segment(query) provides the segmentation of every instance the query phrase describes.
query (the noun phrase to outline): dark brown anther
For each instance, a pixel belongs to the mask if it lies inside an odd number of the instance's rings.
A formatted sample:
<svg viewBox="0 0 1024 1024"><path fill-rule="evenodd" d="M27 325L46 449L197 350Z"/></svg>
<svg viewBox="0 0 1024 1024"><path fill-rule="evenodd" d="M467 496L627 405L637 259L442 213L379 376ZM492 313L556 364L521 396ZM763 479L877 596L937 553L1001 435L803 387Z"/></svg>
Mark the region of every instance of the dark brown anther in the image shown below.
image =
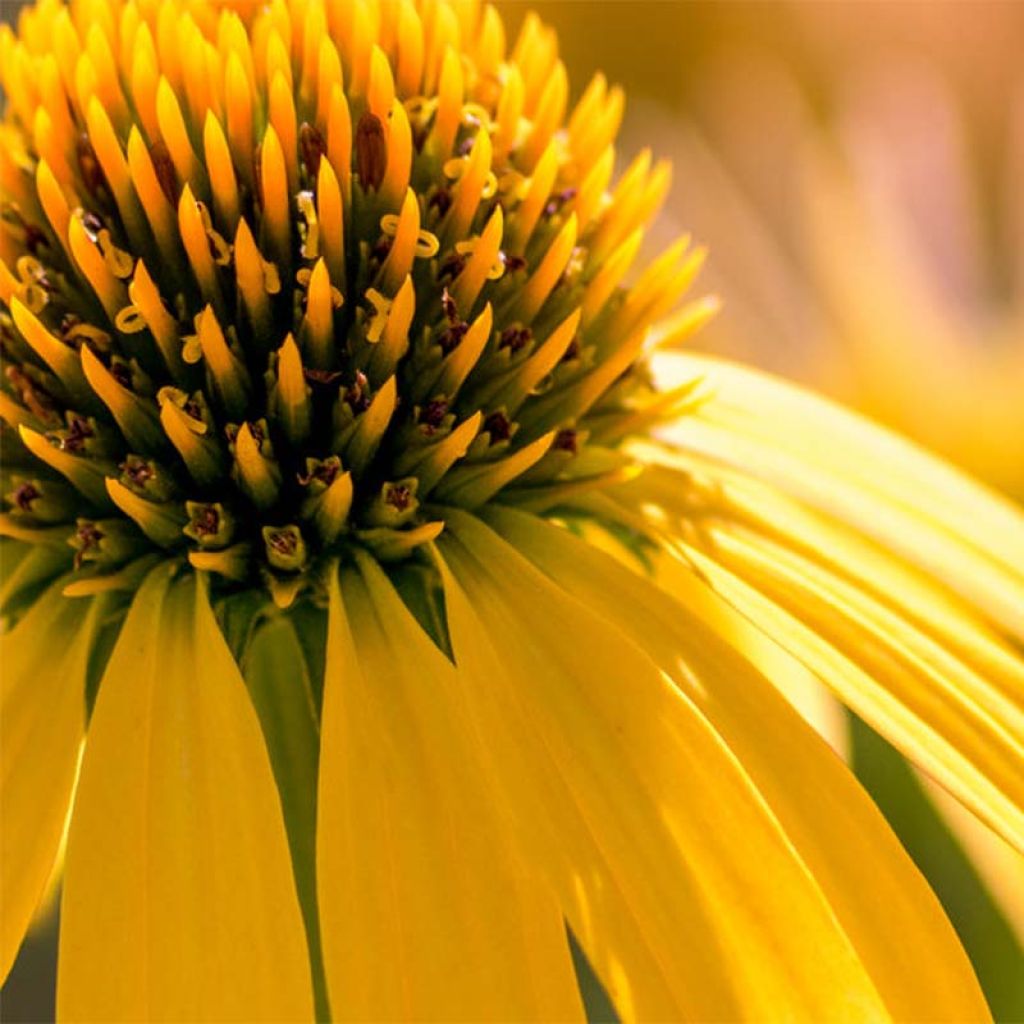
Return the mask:
<svg viewBox="0 0 1024 1024"><path fill-rule="evenodd" d="M413 493L411 488L407 485L399 483L385 488L384 498L385 502L399 512L405 511L409 506L413 498Z"/></svg>
<svg viewBox="0 0 1024 1024"><path fill-rule="evenodd" d="M188 521L182 531L184 535L197 543L203 550L220 550L230 543L235 531L235 521L231 513L221 503L212 503L185 501L185 508Z"/></svg>
<svg viewBox="0 0 1024 1024"><path fill-rule="evenodd" d="M486 417L482 429L490 435L492 445L508 440L511 436L511 429L512 425L507 416L502 411L497 411Z"/></svg>
<svg viewBox="0 0 1024 1024"><path fill-rule="evenodd" d="M261 420L248 421L249 430L252 437L258 447L262 445L266 437L264 426L265 421ZM224 431L226 439L231 445L235 444L242 425L240 424L230 423L225 426Z"/></svg>
<svg viewBox="0 0 1024 1024"><path fill-rule="evenodd" d="M293 524L283 527L264 526L262 530L267 561L272 568L284 572L301 572L307 561L307 551L305 541L298 527Z"/></svg>
<svg viewBox="0 0 1024 1024"><path fill-rule="evenodd" d="M441 302L442 310L449 324L448 328L438 337L438 344L446 356L457 347L469 329L469 325L459 317L457 305L446 287L443 289Z"/></svg>
<svg viewBox="0 0 1024 1024"><path fill-rule="evenodd" d="M503 250L499 252L499 257L508 273L513 273L526 268L527 263L524 257L516 255L510 255Z"/></svg>
<svg viewBox="0 0 1024 1024"><path fill-rule="evenodd" d="M364 189L378 190L385 174L387 158L387 146L383 126L379 118L371 112L367 111L361 117L357 126L355 142L357 172Z"/></svg>
<svg viewBox="0 0 1024 1024"><path fill-rule="evenodd" d="M440 427L449 411L449 403L443 398L439 397L430 400L420 409L418 422L432 431Z"/></svg>
<svg viewBox="0 0 1024 1024"><path fill-rule="evenodd" d="M460 275L465 267L467 261L465 256L461 254L453 252L447 256L439 268L438 273L438 280L453 280Z"/></svg>
<svg viewBox="0 0 1024 1024"><path fill-rule="evenodd" d="M278 555L285 556L291 556L295 554L298 546L298 541L296 536L291 532L283 530L276 530L268 533L267 538L267 543Z"/></svg>
<svg viewBox="0 0 1024 1024"><path fill-rule="evenodd" d="M31 482L25 482L16 488L12 495L13 503L19 510L26 512L32 512L32 503L36 500L41 497L41 493L35 485Z"/></svg>
<svg viewBox="0 0 1024 1024"><path fill-rule="evenodd" d="M499 349L508 349L512 355L517 353L532 341L533 336L530 328L519 325L513 325L503 330L499 338Z"/></svg>
<svg viewBox="0 0 1024 1024"><path fill-rule="evenodd" d="M444 217L451 205L453 198L451 192L446 188L442 187L435 190L428 200L427 207L428 210L432 209L437 210L439 218Z"/></svg>
<svg viewBox="0 0 1024 1024"><path fill-rule="evenodd" d="M552 446L553 450L559 450L568 452L574 455L578 453L578 436L576 431L572 429L562 429L556 436Z"/></svg>
<svg viewBox="0 0 1024 1024"><path fill-rule="evenodd" d="M111 360L110 373L119 384L126 389L133 390L133 379L130 365L124 361L119 359Z"/></svg>
<svg viewBox="0 0 1024 1024"><path fill-rule="evenodd" d="M74 454L80 454L85 448L87 441L96 435L88 421L83 417L73 414L69 416L67 429L51 436L56 438L61 449Z"/></svg>
<svg viewBox="0 0 1024 1024"><path fill-rule="evenodd" d="M335 383L339 378L343 376L342 372L323 369L309 368L303 367L303 376L309 382L316 385L327 387Z"/></svg>
<svg viewBox="0 0 1024 1024"><path fill-rule="evenodd" d="M73 563L76 570L81 569L83 563L88 556L89 552L98 549L105 535L94 521L80 519L77 523L76 533L71 542L76 549Z"/></svg>
<svg viewBox="0 0 1024 1024"><path fill-rule="evenodd" d="M370 253L370 259L381 263L385 260L392 246L392 240L386 236L382 236L375 244Z"/></svg>
<svg viewBox="0 0 1024 1024"><path fill-rule="evenodd" d="M569 362L576 359L580 356L582 349L579 335L574 335L560 361L561 363Z"/></svg>
<svg viewBox="0 0 1024 1024"><path fill-rule="evenodd" d="M369 407L371 400L367 376L357 369L354 383L344 392L344 399L355 414L361 413Z"/></svg>
<svg viewBox="0 0 1024 1024"><path fill-rule="evenodd" d="M144 491L146 483L154 477L155 473L149 462L138 456L131 455L119 465L119 470L138 488Z"/></svg>
<svg viewBox="0 0 1024 1024"><path fill-rule="evenodd" d="M172 206L177 207L179 197L178 190L177 174L171 157L163 141L158 140L150 148L150 154L159 185Z"/></svg>
<svg viewBox="0 0 1024 1024"><path fill-rule="evenodd" d="M89 194L105 203L110 197L105 177L87 134L82 132L76 139L76 153L78 165L83 184Z"/></svg>
<svg viewBox="0 0 1024 1024"><path fill-rule="evenodd" d="M182 408L185 413L193 419L202 422L206 422L206 418L203 407L195 396L187 399Z"/></svg>
<svg viewBox="0 0 1024 1024"><path fill-rule="evenodd" d="M324 460L308 460L307 465L310 471L305 474L297 474L297 481L302 487L307 487L315 481L329 488L341 471L341 462L336 456Z"/></svg>
<svg viewBox="0 0 1024 1024"><path fill-rule="evenodd" d="M457 147L457 155L464 157L468 156L472 150L474 144L476 140L475 134L466 137ZM470 122L479 127L479 119L473 118Z"/></svg>
<svg viewBox="0 0 1024 1024"><path fill-rule="evenodd" d="M458 346L469 329L469 325L459 318L454 302L450 298L445 289L442 304L449 321L449 325L438 337L437 341L442 351L446 355L453 351Z"/></svg>
<svg viewBox="0 0 1024 1024"><path fill-rule="evenodd" d="M463 323L453 325L444 331L438 338L438 343L444 355L450 354L460 343L465 335L468 331L468 325Z"/></svg>
<svg viewBox="0 0 1024 1024"><path fill-rule="evenodd" d="M204 505L193 513L192 522L196 533L202 536L211 536L216 534L220 527L220 514L213 505Z"/></svg>
<svg viewBox="0 0 1024 1024"><path fill-rule="evenodd" d="M299 147L302 164L306 171L309 181L315 183L317 179L321 160L326 151L326 144L322 133L313 125L304 121L301 125L299 131Z"/></svg>

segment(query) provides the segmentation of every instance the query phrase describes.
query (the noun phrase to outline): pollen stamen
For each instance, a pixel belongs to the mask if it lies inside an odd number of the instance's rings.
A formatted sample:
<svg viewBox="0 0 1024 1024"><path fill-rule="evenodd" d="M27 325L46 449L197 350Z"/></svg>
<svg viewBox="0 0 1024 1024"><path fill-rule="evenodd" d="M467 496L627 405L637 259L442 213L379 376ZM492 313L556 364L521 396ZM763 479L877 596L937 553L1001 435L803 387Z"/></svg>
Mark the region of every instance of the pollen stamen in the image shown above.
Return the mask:
<svg viewBox="0 0 1024 1024"><path fill-rule="evenodd" d="M7 496L11 519L62 523L76 543L76 561L102 573L136 550L180 557L233 585L264 583L278 602L294 601L321 562L363 545L380 558L404 558L444 527L421 506L427 499L474 508L512 484L509 495L575 485L566 464L585 459L595 436L615 445L661 416L657 395L633 368L652 346L682 339L712 313L714 302L694 303L653 331L699 269L703 254L681 241L624 290L644 229L669 182L667 166L642 153L613 187L613 140L622 112L622 92L595 77L562 131L569 86L552 35L531 15L509 54L497 12L402 0L390 7L281 0L241 13L196 0L85 5L74 19L55 2L44 0L34 10L31 46L9 36L11 124L3 135L0 301L9 312L0 417L17 427L45 485L21 481ZM103 517L74 522L76 493Z"/></svg>

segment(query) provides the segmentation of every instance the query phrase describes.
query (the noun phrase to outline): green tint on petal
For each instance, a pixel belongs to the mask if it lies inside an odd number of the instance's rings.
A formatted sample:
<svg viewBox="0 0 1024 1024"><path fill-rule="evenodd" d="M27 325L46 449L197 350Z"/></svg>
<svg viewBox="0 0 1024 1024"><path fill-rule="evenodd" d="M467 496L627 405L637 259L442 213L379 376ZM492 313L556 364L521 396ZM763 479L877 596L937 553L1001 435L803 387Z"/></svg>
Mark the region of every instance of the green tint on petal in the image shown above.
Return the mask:
<svg viewBox="0 0 1024 1024"><path fill-rule="evenodd" d="M307 948L278 797L264 741L243 680L209 606L205 580L191 573L174 582L172 565L152 571L136 594L103 678L91 721L69 838L62 907L57 1004L61 1021L297 1021L313 1019L313 999Z"/></svg>
<svg viewBox="0 0 1024 1024"><path fill-rule="evenodd" d="M852 713L850 719L853 769L901 839L905 847L935 891L971 959L996 1021L1024 1021L1024 950L997 903L999 894L990 892L952 831L948 828L905 759L893 747Z"/></svg>
<svg viewBox="0 0 1024 1024"><path fill-rule="evenodd" d="M283 616L271 616L257 627L246 649L241 668L254 706L259 717L281 801L297 889L305 923L317 1003L317 1018L325 1021L328 1016L326 993L324 984L316 896L315 846L316 842L316 801L319 748L319 709L302 648L290 619Z"/></svg>

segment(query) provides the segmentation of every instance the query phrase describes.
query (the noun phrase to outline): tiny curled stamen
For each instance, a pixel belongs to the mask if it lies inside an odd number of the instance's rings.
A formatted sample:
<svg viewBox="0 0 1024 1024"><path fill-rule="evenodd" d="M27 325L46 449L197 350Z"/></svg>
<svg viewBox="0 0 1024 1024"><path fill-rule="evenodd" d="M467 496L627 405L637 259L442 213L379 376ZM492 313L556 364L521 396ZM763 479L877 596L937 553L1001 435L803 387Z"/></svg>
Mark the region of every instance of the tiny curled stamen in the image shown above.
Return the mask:
<svg viewBox="0 0 1024 1024"><path fill-rule="evenodd" d="M477 103L467 103L463 105L461 119L463 124L469 127L480 127L488 131L492 131L492 124L490 115L486 108Z"/></svg>
<svg viewBox="0 0 1024 1024"><path fill-rule="evenodd" d="M135 334L147 329L147 324L139 309L133 305L128 305L119 310L115 318L115 326L122 334Z"/></svg>
<svg viewBox="0 0 1024 1024"><path fill-rule="evenodd" d="M16 260L15 267L20 280L27 285L43 279L45 275L45 270L40 261L29 255L23 255Z"/></svg>
<svg viewBox="0 0 1024 1024"><path fill-rule="evenodd" d="M415 247L415 254L418 259L431 259L438 253L440 246L439 240L436 235L426 229L422 229L418 232ZM386 236L393 239L397 235L400 222L400 216L396 214L387 214L381 217L380 225L382 233Z"/></svg>
<svg viewBox="0 0 1024 1024"><path fill-rule="evenodd" d="M389 316L392 305L392 301L375 289L371 288L367 290L365 297L373 305L374 310L367 328L367 342L377 343L381 337Z"/></svg>
<svg viewBox="0 0 1024 1024"><path fill-rule="evenodd" d="M123 280L131 277L134 269L134 260L130 254L116 246L113 242L109 230L104 228L99 231L97 242L107 267L115 277Z"/></svg>

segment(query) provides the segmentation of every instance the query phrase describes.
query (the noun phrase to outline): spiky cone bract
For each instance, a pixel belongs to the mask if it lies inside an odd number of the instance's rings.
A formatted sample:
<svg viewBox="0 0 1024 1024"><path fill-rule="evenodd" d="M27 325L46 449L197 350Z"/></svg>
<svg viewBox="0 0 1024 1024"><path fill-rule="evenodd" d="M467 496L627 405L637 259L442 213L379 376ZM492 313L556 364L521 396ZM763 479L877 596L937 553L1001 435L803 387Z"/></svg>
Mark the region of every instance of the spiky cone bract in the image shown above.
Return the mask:
<svg viewBox="0 0 1024 1024"><path fill-rule="evenodd" d="M641 271L631 270L669 174L645 152L612 181L622 94L597 76L566 121L568 85L552 33L530 16L510 51L497 12L470 4L298 0L234 9L204 2L40 2L0 35L7 117L0 146L5 517L4 844L4 971L9 967L53 866L74 792L64 883L58 1006L63 1019L491 1018L576 1019L581 1011L566 924L623 1018L984 1017L984 1003L949 922L869 800L782 696L808 668L1008 839L1021 844L1020 657L1020 515L894 439L743 370L687 358L677 387L658 391L647 364L653 350L678 345L714 310L708 299L674 310L704 258L683 239Z"/></svg>
<svg viewBox="0 0 1024 1024"><path fill-rule="evenodd" d="M68 535L99 579L152 549L242 586L266 585L281 605L320 585L319 568L354 545L401 559L438 534L445 506L475 508L518 482L532 503L553 504L565 486L598 485L626 466L592 435L591 419L610 429L650 391L637 368L647 327L678 300L701 257L680 244L627 298L621 286L668 183L667 167L640 156L611 195L612 143L622 110L621 95L597 78L563 132L568 86L551 39L532 24L518 59L505 63L503 31L493 12L474 15L345 4L311 8L307 19L281 6L257 13L190 13L174 28L156 12L128 7L124 26L43 6L27 15L25 40L4 35L10 113L4 157L7 198L2 287L9 427L45 475L68 480L83 499ZM46 30L76 55L67 83L59 70L65 51L34 53L31 38ZM12 505L19 529L36 526L35 500L24 490ZM111 520L122 520L139 545L103 543ZM45 65L46 96L23 73L24 62ZM478 19L463 56L456 43ZM175 32L181 53L166 55Z"/></svg>

